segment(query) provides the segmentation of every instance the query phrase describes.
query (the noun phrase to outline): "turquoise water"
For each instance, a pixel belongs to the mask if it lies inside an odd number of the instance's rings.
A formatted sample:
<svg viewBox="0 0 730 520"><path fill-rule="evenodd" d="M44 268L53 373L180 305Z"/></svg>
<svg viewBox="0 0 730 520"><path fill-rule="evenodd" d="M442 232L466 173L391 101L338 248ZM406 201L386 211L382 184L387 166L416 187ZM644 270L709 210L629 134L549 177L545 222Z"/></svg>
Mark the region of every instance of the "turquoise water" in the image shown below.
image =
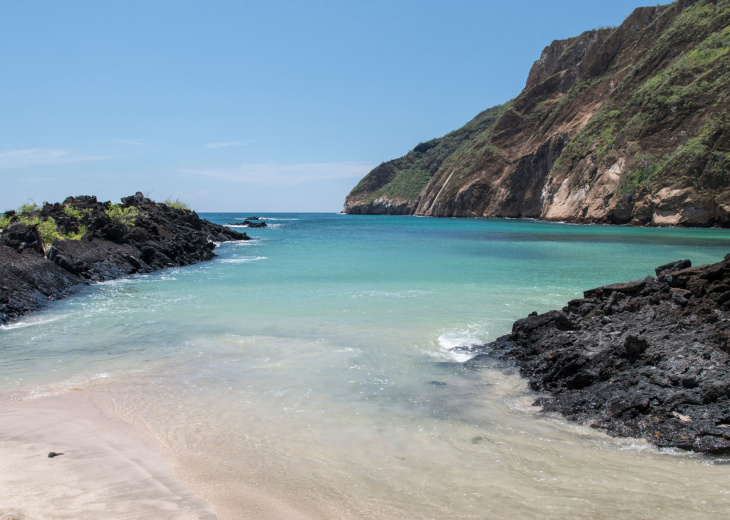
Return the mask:
<svg viewBox="0 0 730 520"><path fill-rule="evenodd" d="M730 249L730 233L725 230L648 229L556 224L519 220L470 220L324 214L267 214L268 229L247 229L254 241L222 244L212 262L86 287L74 296L0 330L0 399L33 398L82 386L110 395L119 417L150 432L179 455L180 473L198 483L198 491L226 511L244 507L251 496L238 491L243 482L316 518L373 518L634 517L720 517L729 504L730 478L721 466L690 455L660 453L632 440L613 440L591 429L539 414L531 405L535 397L510 367L494 364L467 371L451 347L486 342L508 332L513 321L531 312L558 308L595 286L646 277L660 264L689 257L695 265L719 261ZM248 214L202 214L220 224L242 221Z"/></svg>

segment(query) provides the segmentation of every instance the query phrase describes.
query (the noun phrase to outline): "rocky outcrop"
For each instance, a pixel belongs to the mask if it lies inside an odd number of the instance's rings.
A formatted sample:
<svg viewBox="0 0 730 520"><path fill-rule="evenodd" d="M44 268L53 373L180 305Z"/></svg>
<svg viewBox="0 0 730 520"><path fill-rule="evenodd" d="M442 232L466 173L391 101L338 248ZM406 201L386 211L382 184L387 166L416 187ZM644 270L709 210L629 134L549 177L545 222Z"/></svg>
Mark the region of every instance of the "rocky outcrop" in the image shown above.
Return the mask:
<svg viewBox="0 0 730 520"><path fill-rule="evenodd" d="M232 222L227 225L229 226L243 227L258 228L264 228L268 227L266 222L263 219L256 218L252 219L247 219L243 222Z"/></svg>
<svg viewBox="0 0 730 520"><path fill-rule="evenodd" d="M557 412L571 420L585 422L614 436L643 438L659 447L671 447L716 454L730 451L730 254L724 260L716 264L694 267L686 260L660 267L654 277L592 289L560 310L539 315L535 313L514 323L512 333L478 349L482 356L495 356L515 362L532 389L544 394L535 402L547 412Z"/></svg>
<svg viewBox="0 0 730 520"><path fill-rule="evenodd" d="M480 117L442 138L423 143L403 157L381 165L364 178L345 200L345 213L391 213L454 217L525 217L564 221L665 226L730 226L730 42L730 0L702 0L636 9L619 27L589 31L577 37L551 43L532 67L525 88L512 102L492 110L493 118Z"/></svg>
<svg viewBox="0 0 730 520"><path fill-rule="evenodd" d="M354 214L386 215L408 215L413 213L414 209L412 202L398 198L390 198L382 196L370 201L364 202L357 204L353 204L345 210L347 213Z"/></svg>
<svg viewBox="0 0 730 520"><path fill-rule="evenodd" d="M167 267L189 265L214 258L215 243L233 240L248 240L249 236L201 219L195 212L156 203L139 193L122 199L122 205L114 205L109 202L101 203L93 196L69 197L61 204L51 204L22 214L6 213L9 223L0 235L0 323L4 323L40 308L51 300L62 298L81 285L113 279L137 273L148 273Z"/></svg>

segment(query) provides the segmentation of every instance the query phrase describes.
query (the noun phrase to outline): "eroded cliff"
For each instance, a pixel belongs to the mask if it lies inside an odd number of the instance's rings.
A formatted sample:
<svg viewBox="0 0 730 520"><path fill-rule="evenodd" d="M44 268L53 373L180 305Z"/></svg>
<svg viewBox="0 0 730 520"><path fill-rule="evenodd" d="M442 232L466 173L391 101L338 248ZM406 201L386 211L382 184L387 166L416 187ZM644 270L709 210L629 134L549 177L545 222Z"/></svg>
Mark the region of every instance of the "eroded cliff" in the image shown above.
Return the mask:
<svg viewBox="0 0 730 520"><path fill-rule="evenodd" d="M636 9L619 27L589 31L575 38L551 43L532 67L524 90L511 102L484 112L464 127L439 139L420 144L405 156L381 165L368 174L346 198L345 213L415 214L448 217L526 217L568 221L699 226L730 225L730 55L730 0L683 0L670 5Z"/></svg>

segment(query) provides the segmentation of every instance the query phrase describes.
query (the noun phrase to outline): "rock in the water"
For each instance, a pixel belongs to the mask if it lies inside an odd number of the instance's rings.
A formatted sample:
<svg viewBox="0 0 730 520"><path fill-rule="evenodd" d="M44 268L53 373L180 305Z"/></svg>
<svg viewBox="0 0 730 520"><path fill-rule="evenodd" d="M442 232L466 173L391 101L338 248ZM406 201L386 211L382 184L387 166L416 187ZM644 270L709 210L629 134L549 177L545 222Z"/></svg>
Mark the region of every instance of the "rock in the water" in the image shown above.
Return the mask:
<svg viewBox="0 0 730 520"><path fill-rule="evenodd" d="M263 228L267 227L267 225L265 221L253 222L248 220L244 222L245 225L252 228Z"/></svg>
<svg viewBox="0 0 730 520"><path fill-rule="evenodd" d="M730 258L729 254L720 263L691 268L689 261L674 262L656 269L658 277L602 287L585 292L585 298L570 301L562 310L527 317L514 323L512 332L483 347L485 354L515 361L532 389L546 393L536 401L546 412L557 412L572 420L586 422L615 436L644 438L658 447L670 447L709 453L730 452Z"/></svg>

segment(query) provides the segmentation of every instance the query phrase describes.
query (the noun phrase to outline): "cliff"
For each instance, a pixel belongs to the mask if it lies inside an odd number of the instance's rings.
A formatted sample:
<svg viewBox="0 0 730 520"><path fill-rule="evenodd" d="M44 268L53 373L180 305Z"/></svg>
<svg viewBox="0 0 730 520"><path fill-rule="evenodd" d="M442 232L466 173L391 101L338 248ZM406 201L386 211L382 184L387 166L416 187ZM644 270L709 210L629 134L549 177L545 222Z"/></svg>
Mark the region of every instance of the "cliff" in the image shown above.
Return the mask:
<svg viewBox="0 0 730 520"><path fill-rule="evenodd" d="M102 203L92 196L69 197L61 204L46 204L41 208L31 205L4 214L0 219L0 325L40 308L52 300L62 298L81 285L114 279L137 273L147 273L168 267L189 265L214 258L215 242L250 239L247 235L203 220L193 211L171 204L155 203L138 192L135 196L123 198L122 204Z"/></svg>
<svg viewBox="0 0 730 520"><path fill-rule="evenodd" d="M730 226L730 4L730 0L682 0L670 5L636 9L619 27L589 31L571 39L552 42L533 66L524 89L512 102L485 111L462 128L443 137L418 145L404 157L381 164L367 175L346 198L345 213L413 214L446 217L523 217L565 221L647 225Z"/></svg>

